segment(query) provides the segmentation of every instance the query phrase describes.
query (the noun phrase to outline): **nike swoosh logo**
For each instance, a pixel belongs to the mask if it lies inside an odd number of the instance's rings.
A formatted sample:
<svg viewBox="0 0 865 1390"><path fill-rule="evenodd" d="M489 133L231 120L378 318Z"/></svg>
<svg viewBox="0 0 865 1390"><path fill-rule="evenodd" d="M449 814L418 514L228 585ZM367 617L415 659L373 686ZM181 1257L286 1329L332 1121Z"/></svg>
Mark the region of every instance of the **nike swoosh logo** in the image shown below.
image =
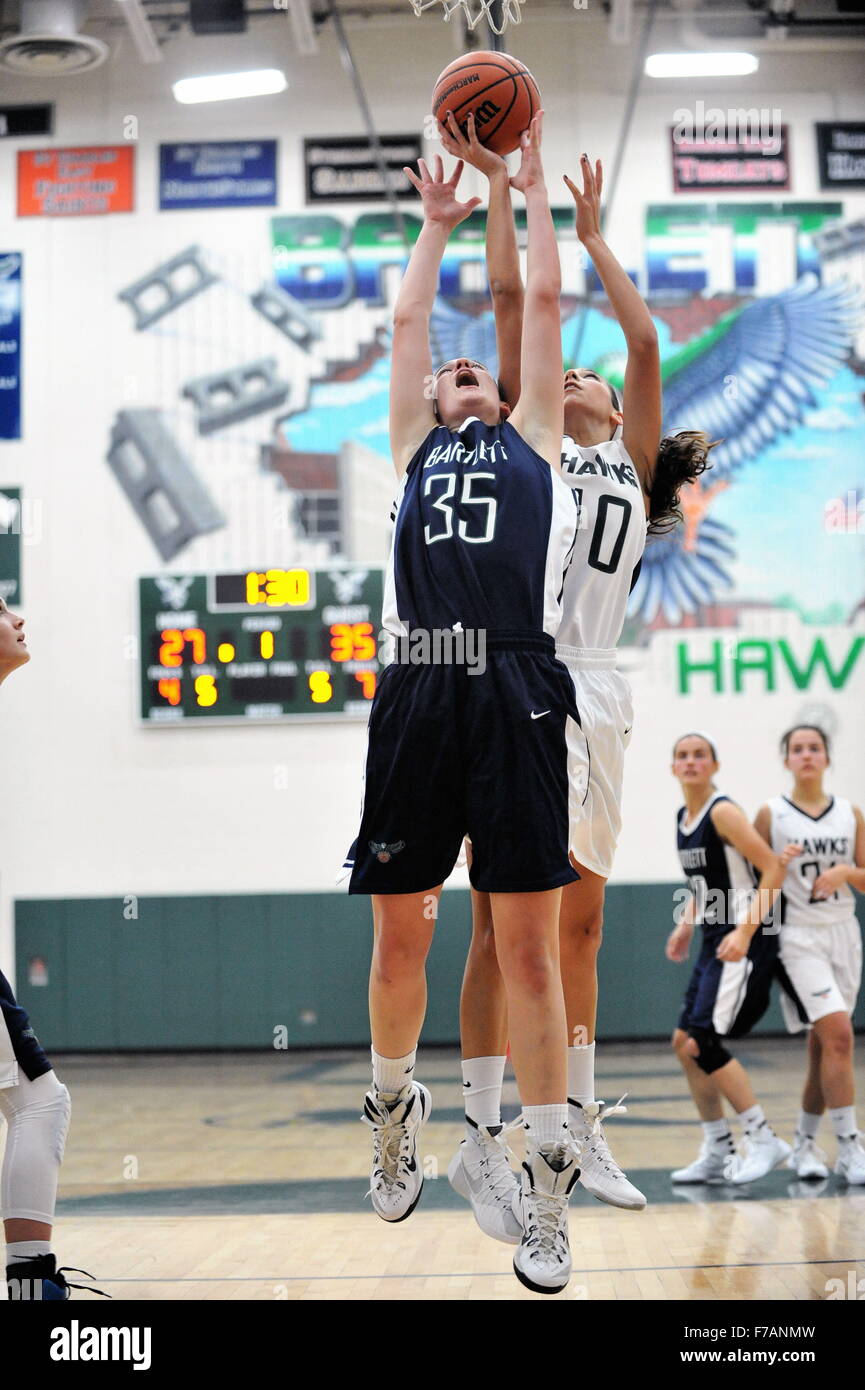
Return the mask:
<svg viewBox="0 0 865 1390"><path fill-rule="evenodd" d="M631 731L631 726L630 726L626 728L625 727L624 734L626 737Z"/></svg>
<svg viewBox="0 0 865 1390"><path fill-rule="evenodd" d="M539 713L532 711L531 714L531 719L534 720L541 718L550 713L549 709Z"/></svg>

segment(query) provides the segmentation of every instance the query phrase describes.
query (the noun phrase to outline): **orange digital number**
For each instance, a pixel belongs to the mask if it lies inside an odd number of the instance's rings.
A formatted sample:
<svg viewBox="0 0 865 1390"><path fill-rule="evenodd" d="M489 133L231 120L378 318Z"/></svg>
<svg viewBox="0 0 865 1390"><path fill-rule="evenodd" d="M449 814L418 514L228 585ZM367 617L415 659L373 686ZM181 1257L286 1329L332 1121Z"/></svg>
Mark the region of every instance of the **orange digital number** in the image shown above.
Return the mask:
<svg viewBox="0 0 865 1390"><path fill-rule="evenodd" d="M192 664L202 664L206 659L206 639L204 631L199 628L186 628L182 635L185 642L189 642L192 647Z"/></svg>
<svg viewBox="0 0 865 1390"><path fill-rule="evenodd" d="M160 696L167 700L170 705L175 706L179 704L181 699L181 683L178 677L160 679L158 683L158 692Z"/></svg>
<svg viewBox="0 0 865 1390"><path fill-rule="evenodd" d="M183 654L184 640L183 633L178 629L165 629L160 634L162 641L159 652L159 664L163 666L181 666L183 661Z"/></svg>
<svg viewBox="0 0 865 1390"><path fill-rule="evenodd" d="M362 688L363 697L368 700L372 700L375 694L377 678L375 672L371 671L355 672L355 680L361 684Z"/></svg>
<svg viewBox="0 0 865 1390"><path fill-rule="evenodd" d="M376 647L373 635L373 627L369 621L355 624L337 623L330 626L331 641L331 656L334 661L342 662L350 660L365 661L373 659L376 654Z"/></svg>

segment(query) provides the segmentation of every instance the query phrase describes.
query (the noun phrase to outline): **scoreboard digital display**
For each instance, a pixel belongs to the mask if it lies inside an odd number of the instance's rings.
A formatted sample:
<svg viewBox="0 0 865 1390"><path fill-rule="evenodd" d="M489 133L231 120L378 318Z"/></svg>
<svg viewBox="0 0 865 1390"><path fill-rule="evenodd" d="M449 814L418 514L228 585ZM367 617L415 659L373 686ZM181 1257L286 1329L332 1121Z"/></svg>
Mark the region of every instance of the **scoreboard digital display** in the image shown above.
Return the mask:
<svg viewBox="0 0 865 1390"><path fill-rule="evenodd" d="M378 645L383 596L383 572L354 566L318 570L269 568L226 574L146 577L139 580L142 721L157 726L201 721L220 722L276 721L293 719L367 717L380 670Z"/></svg>

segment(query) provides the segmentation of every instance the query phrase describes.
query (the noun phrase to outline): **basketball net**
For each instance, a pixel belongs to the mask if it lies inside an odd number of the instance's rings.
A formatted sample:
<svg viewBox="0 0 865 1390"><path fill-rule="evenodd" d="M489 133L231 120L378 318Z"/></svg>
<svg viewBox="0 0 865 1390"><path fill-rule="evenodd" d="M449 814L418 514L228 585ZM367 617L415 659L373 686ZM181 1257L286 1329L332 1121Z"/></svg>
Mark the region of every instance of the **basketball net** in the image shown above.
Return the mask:
<svg viewBox="0 0 865 1390"><path fill-rule="evenodd" d="M499 23L492 17L492 7L496 0L409 0L417 18L426 10L436 5L441 5L445 21L449 20L454 12L461 9L464 13L467 28L471 33L484 19L495 34L502 35L509 23L518 24L521 19L520 7L526 0L501 0L501 19Z"/></svg>

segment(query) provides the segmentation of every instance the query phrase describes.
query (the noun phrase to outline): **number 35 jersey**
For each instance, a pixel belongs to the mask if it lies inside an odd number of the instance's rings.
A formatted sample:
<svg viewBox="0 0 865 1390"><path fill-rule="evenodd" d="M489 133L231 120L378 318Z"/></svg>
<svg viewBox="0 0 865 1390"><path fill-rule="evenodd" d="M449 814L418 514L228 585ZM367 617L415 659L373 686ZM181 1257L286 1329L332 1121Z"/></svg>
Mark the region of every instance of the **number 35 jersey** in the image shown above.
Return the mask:
<svg viewBox="0 0 865 1390"><path fill-rule="evenodd" d="M415 629L450 629L523 630L555 636L560 625L564 579L574 551L579 523L579 499L553 468L527 444L508 422L488 426L473 416L454 432L441 425L433 429L411 460L397 495L394 514L395 528L385 582L383 624L387 632L400 637Z"/></svg>
<svg viewBox="0 0 865 1390"><path fill-rule="evenodd" d="M565 581L562 622L556 637L557 644L574 648L609 650L617 646L622 630L635 569L641 561L646 539L646 520L644 499L637 469L619 439L590 446L579 446L565 435L562 447L562 477L573 489L580 505L580 534Z"/></svg>

